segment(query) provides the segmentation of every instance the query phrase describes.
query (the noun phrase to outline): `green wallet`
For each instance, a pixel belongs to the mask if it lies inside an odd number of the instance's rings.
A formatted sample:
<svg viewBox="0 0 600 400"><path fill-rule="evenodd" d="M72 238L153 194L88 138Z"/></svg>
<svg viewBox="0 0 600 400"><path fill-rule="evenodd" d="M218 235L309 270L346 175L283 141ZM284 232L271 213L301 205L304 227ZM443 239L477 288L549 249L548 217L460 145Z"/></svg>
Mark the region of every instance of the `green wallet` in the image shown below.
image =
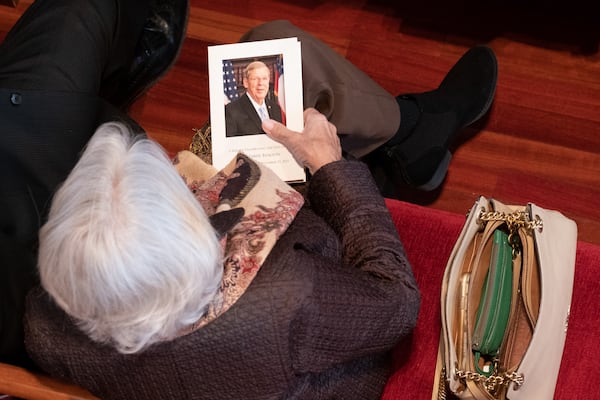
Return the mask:
<svg viewBox="0 0 600 400"><path fill-rule="evenodd" d="M479 305L477 311L475 325L472 338L472 347L475 357L475 366L479 373L489 376L493 373L493 359L497 354L503 340L508 322L510 311L513 279L512 258L512 248L508 240L508 233L496 228L493 235L492 249L489 268L485 280ZM482 356L486 361L484 368L480 367L480 360Z"/></svg>

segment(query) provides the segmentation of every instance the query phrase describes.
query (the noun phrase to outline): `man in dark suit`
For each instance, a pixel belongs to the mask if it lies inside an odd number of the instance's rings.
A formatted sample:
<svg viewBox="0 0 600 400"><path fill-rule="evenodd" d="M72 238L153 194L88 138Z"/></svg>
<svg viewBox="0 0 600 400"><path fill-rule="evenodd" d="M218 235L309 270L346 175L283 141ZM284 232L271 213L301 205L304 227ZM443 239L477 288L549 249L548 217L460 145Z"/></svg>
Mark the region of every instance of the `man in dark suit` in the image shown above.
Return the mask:
<svg viewBox="0 0 600 400"><path fill-rule="evenodd" d="M130 103L171 66L182 43L190 0L52 0L38 0L31 4L0 45L0 193L0 361L27 365L23 341L22 323L25 293L38 281L36 263L39 227L44 224L53 194L75 165L82 150L100 123L112 120L122 121L140 129L124 112Z"/></svg>
<svg viewBox="0 0 600 400"><path fill-rule="evenodd" d="M262 120L267 119L271 119L282 123L282 111L275 96L270 91L270 71L266 64L260 61L255 61L247 65L244 71L243 84L246 89L246 93L236 100L230 103L225 106L226 136L228 137L248 135L264 133L261 126Z"/></svg>

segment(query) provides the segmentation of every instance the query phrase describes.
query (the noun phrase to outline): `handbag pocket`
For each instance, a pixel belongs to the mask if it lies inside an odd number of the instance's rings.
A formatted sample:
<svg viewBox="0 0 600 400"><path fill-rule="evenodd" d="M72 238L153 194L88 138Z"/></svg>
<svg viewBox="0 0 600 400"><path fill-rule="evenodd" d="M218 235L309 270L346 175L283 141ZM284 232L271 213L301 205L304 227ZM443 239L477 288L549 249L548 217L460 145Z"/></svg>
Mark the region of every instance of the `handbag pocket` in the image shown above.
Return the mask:
<svg viewBox="0 0 600 400"><path fill-rule="evenodd" d="M495 229L493 236L493 242L488 271L485 280L477 310L476 319L472 337L472 348L474 355L474 366L481 375L490 376L494 371L494 360L503 342L510 314L513 280L512 257L512 248L508 240L508 234L500 229Z"/></svg>

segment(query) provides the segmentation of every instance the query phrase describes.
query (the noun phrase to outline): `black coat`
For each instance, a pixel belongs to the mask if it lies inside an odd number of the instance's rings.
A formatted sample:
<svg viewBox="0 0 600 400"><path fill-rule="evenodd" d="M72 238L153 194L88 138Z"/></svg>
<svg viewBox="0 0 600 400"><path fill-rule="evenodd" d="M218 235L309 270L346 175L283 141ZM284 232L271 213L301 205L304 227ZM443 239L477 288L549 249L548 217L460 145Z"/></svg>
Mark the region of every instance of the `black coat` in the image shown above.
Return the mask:
<svg viewBox="0 0 600 400"><path fill-rule="evenodd" d="M82 150L100 122L117 119L132 122L98 97L82 93L0 89L0 277L0 360L20 364L26 361L23 343L22 322L25 294L37 280L36 262L38 230L45 221L54 191L68 175L77 161Z"/></svg>
<svg viewBox="0 0 600 400"><path fill-rule="evenodd" d="M225 106L226 137L249 135L263 133L261 125L261 120L247 94L241 95L241 97ZM266 97L265 101L269 114L270 118L282 123L282 111L279 105L276 97Z"/></svg>

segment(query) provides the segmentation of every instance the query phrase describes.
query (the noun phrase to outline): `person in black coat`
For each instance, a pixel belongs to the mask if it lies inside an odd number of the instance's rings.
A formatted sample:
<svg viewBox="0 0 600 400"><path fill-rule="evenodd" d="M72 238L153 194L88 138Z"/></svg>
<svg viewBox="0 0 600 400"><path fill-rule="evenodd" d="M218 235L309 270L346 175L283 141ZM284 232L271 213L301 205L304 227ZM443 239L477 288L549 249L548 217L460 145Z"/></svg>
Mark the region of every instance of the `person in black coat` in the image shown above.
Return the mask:
<svg viewBox="0 0 600 400"><path fill-rule="evenodd" d="M25 294L38 280L36 266L39 228L45 223L53 194L75 165L82 150L98 126L103 122L119 120L141 132L140 127L128 117L125 111L132 102L172 65L183 40L188 12L188 1L156 0L85 0L39 0L32 3L0 44L0 196L0 361L23 365L30 364L23 345L23 320Z"/></svg>
<svg viewBox="0 0 600 400"><path fill-rule="evenodd" d="M269 118L282 123L282 111L277 98L270 89L270 71L267 65L260 61L254 61L246 66L244 70L243 83L246 90L245 94L225 106L226 137L249 135L264 133L261 124L262 120Z"/></svg>

